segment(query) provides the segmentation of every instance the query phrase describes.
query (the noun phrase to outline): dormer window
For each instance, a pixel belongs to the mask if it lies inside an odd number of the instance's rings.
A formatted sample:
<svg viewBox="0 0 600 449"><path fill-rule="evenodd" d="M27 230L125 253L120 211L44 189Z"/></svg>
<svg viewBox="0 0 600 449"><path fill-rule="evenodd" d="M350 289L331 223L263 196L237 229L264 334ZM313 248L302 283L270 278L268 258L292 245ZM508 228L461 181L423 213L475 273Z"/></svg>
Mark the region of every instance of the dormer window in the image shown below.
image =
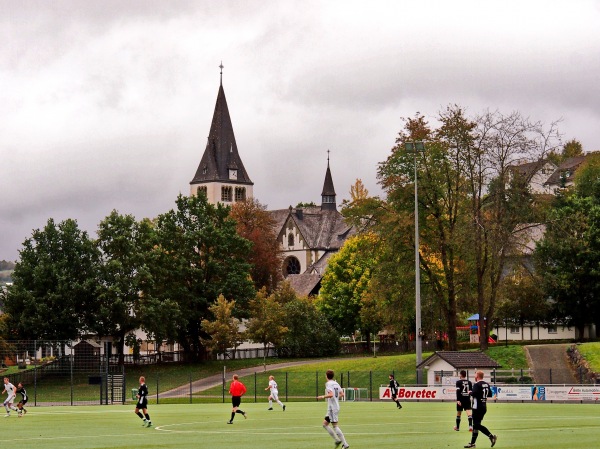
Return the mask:
<svg viewBox="0 0 600 449"><path fill-rule="evenodd" d="M229 179L236 180L238 175L238 173L236 169L229 169Z"/></svg>
<svg viewBox="0 0 600 449"><path fill-rule="evenodd" d="M288 247L293 247L294 245L294 236L291 232L288 236Z"/></svg>
<svg viewBox="0 0 600 449"><path fill-rule="evenodd" d="M207 165L204 165L202 170L202 174L205 174L203 175L207 174L208 168L207 170Z"/></svg>

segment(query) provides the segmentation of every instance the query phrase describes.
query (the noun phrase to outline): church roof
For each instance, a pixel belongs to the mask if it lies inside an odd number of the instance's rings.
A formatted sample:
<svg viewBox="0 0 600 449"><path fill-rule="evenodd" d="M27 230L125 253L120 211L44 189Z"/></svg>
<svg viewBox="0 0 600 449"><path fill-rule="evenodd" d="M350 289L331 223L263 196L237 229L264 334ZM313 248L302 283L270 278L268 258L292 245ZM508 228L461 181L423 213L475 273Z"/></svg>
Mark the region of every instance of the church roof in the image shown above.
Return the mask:
<svg viewBox="0 0 600 449"><path fill-rule="evenodd" d="M336 195L332 178L331 171L329 165L329 159L328 161L327 168L323 187L322 196L334 196Z"/></svg>
<svg viewBox="0 0 600 449"><path fill-rule="evenodd" d="M336 210L323 210L319 207L307 207L303 208L292 208L281 210L270 211L273 218L276 223L276 228L282 230L288 219L292 220L299 230L307 246L312 249L333 250L339 250L347 238L354 233L353 227L345 223L344 218L341 213Z"/></svg>
<svg viewBox="0 0 600 449"><path fill-rule="evenodd" d="M247 173L239 155L232 124L222 83L219 87L217 99L209 134L205 150L195 175L190 184L196 184L214 181L221 181L229 183L246 184L253 184ZM231 179L229 170L237 170L237 178Z"/></svg>
<svg viewBox="0 0 600 449"><path fill-rule="evenodd" d="M319 286L322 277L317 274L301 273L303 274L294 274L288 275L287 280L294 291L301 296L306 296L318 294Z"/></svg>

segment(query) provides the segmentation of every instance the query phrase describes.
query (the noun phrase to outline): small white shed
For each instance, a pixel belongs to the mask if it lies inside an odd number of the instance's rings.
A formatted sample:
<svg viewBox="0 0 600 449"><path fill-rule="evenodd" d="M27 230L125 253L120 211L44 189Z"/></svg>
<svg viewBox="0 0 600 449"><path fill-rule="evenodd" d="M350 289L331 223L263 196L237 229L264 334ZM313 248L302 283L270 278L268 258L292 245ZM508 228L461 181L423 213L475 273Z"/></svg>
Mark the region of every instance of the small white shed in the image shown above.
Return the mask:
<svg viewBox="0 0 600 449"><path fill-rule="evenodd" d="M460 370L465 370L469 379L473 380L475 371L482 370L485 374L485 379L489 380L491 372L495 369L502 367L497 362L481 351L438 351L423 361L417 368L427 370L427 382L428 386L435 386L453 384L449 378L458 378Z"/></svg>

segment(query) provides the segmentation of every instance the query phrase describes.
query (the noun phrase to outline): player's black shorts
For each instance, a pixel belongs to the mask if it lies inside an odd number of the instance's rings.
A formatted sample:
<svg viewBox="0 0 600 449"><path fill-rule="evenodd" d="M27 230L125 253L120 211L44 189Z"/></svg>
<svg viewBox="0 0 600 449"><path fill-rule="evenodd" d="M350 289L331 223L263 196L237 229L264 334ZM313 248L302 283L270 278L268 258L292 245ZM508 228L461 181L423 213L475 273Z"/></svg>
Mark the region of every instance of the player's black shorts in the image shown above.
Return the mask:
<svg viewBox="0 0 600 449"><path fill-rule="evenodd" d="M474 426L480 424L482 421L487 411L486 407L483 409L473 409L472 417L473 419Z"/></svg>
<svg viewBox="0 0 600 449"><path fill-rule="evenodd" d="M145 397L139 399L137 405L136 403L136 408L139 409L147 409L147 398Z"/></svg>
<svg viewBox="0 0 600 449"><path fill-rule="evenodd" d="M463 398L461 399L461 403L459 406L457 403L457 411L470 410L472 409L471 402L470 398Z"/></svg>
<svg viewBox="0 0 600 449"><path fill-rule="evenodd" d="M235 407L239 407L241 403L241 396L232 396L232 406Z"/></svg>
<svg viewBox="0 0 600 449"><path fill-rule="evenodd" d="M24 406L28 401L28 399L21 399L19 402L20 405Z"/></svg>
<svg viewBox="0 0 600 449"><path fill-rule="evenodd" d="M392 400L394 400L394 402L397 398L397 393L392 393L391 396Z"/></svg>

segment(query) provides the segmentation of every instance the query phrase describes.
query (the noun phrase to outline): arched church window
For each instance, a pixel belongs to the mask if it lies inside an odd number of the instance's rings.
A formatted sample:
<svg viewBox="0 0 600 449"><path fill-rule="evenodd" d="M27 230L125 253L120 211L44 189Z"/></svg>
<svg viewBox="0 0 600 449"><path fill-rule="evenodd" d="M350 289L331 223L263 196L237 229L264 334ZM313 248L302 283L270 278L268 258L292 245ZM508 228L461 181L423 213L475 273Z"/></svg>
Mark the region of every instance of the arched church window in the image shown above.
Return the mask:
<svg viewBox="0 0 600 449"><path fill-rule="evenodd" d="M207 187L205 186L199 186L197 190L197 195L204 195L206 198L207 194Z"/></svg>
<svg viewBox="0 0 600 449"><path fill-rule="evenodd" d="M221 189L221 201L226 202L231 202L232 200L232 187L230 186L223 186Z"/></svg>
<svg viewBox="0 0 600 449"><path fill-rule="evenodd" d="M295 257L291 256L292 257L288 257L285 261L285 274L286 276L292 274L300 274L301 267L300 264L299 260Z"/></svg>
<svg viewBox="0 0 600 449"><path fill-rule="evenodd" d="M236 202L245 201L246 199L246 189L243 187L236 187L235 190L235 200Z"/></svg>
<svg viewBox="0 0 600 449"><path fill-rule="evenodd" d="M293 247L294 245L294 237L293 233L290 233L288 236L288 247Z"/></svg>

